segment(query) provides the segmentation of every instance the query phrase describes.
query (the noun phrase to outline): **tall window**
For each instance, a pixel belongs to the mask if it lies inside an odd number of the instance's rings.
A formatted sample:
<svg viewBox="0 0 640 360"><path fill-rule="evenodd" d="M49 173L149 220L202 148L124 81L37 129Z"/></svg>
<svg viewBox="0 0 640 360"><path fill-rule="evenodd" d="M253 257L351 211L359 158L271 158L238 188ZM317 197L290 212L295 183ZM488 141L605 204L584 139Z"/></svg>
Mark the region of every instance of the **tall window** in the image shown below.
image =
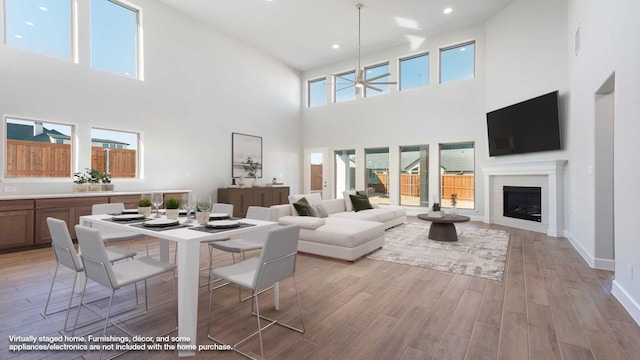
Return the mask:
<svg viewBox="0 0 640 360"><path fill-rule="evenodd" d="M92 145L91 150L91 167L102 172L108 172L115 178L133 178L137 177L138 171L138 153L139 133L93 128L91 130Z"/></svg>
<svg viewBox="0 0 640 360"><path fill-rule="evenodd" d="M387 63L377 65L364 68L365 80L374 79L373 82L390 82L390 76L378 77L382 75L389 74L389 64ZM385 85L372 85L372 87L365 87L364 96L366 97L384 94L389 92L389 85L383 84Z"/></svg>
<svg viewBox="0 0 640 360"><path fill-rule="evenodd" d="M57 123L43 122L38 120L11 118L6 117L5 121L6 147L6 160L5 177L10 178L35 178L72 177L72 135L74 129L72 125Z"/></svg>
<svg viewBox="0 0 640 360"><path fill-rule="evenodd" d="M139 56L138 52L139 46L139 10L114 0L91 0L91 67L131 78L139 78Z"/></svg>
<svg viewBox="0 0 640 360"><path fill-rule="evenodd" d="M416 55L409 57L399 59L400 69L400 91L402 91L416 88L428 86L429 82L429 56L428 52L423 54Z"/></svg>
<svg viewBox="0 0 640 360"><path fill-rule="evenodd" d="M389 148L375 148L373 149L365 149L365 160L366 166L365 170L366 188L368 194L371 202L381 204L389 204Z"/></svg>
<svg viewBox="0 0 640 360"><path fill-rule="evenodd" d="M352 150L343 150L335 151L335 165L336 187L336 196L341 198L343 191L355 190L355 171L356 167L355 150L351 149Z"/></svg>
<svg viewBox="0 0 640 360"><path fill-rule="evenodd" d="M36 0L5 0L5 34L6 44L12 46L69 61L72 59L72 20L71 0L50 0L46 1Z"/></svg>
<svg viewBox="0 0 640 360"><path fill-rule="evenodd" d="M355 79L355 71L353 70L351 71L334 75L334 102L336 103L345 101L354 100L356 95L356 90L354 85Z"/></svg>
<svg viewBox="0 0 640 360"><path fill-rule="evenodd" d="M465 79L471 79L475 77L475 41L446 48L440 50L440 83L445 83Z"/></svg>
<svg viewBox="0 0 640 360"><path fill-rule="evenodd" d="M322 106L327 104L327 91L326 84L327 86L326 78L321 78L314 80L308 81L307 93L308 95L308 102L307 106L310 107Z"/></svg>
<svg viewBox="0 0 640 360"><path fill-rule="evenodd" d="M455 195L457 203L455 207L463 209L475 209L475 191L474 142L462 143L440 144L441 189L441 207L452 207L452 195Z"/></svg>
<svg viewBox="0 0 640 360"><path fill-rule="evenodd" d="M429 156L428 145L421 145L417 146L400 146L400 205L429 207L428 189L429 181L428 183Z"/></svg>

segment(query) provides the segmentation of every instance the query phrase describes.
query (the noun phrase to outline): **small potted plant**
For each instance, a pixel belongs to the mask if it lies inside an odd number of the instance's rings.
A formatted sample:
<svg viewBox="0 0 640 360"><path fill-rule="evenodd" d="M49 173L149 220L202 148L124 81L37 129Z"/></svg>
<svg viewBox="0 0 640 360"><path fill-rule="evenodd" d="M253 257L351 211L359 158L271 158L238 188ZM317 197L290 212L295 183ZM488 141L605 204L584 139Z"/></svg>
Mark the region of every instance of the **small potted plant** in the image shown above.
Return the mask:
<svg viewBox="0 0 640 360"><path fill-rule="evenodd" d="M456 207L457 203L457 194L453 193L452 195L451 193L451 204L452 208L451 213L452 216L457 216L457 211Z"/></svg>
<svg viewBox="0 0 640 360"><path fill-rule="evenodd" d="M180 200L174 197L168 197L165 201L166 215L167 219L177 220L179 215L180 201Z"/></svg>
<svg viewBox="0 0 640 360"><path fill-rule="evenodd" d="M91 169L89 170L87 169L88 180L89 184L89 191L94 192L98 192L102 190L100 183L102 179L102 175L99 171L95 169Z"/></svg>
<svg viewBox="0 0 640 360"><path fill-rule="evenodd" d="M152 204L150 199L148 198L141 198L138 202L138 213L143 215L146 217L144 218L150 217L151 213L151 208Z"/></svg>
<svg viewBox="0 0 640 360"><path fill-rule="evenodd" d="M75 192L84 192L88 191L87 180L88 182L88 180L85 174L79 172L75 172L77 173L74 173L74 178L73 183L74 181L73 190Z"/></svg>
<svg viewBox="0 0 640 360"><path fill-rule="evenodd" d="M101 174L102 191L114 191L114 184L111 183L111 179L112 177L110 173L106 172L105 172Z"/></svg>

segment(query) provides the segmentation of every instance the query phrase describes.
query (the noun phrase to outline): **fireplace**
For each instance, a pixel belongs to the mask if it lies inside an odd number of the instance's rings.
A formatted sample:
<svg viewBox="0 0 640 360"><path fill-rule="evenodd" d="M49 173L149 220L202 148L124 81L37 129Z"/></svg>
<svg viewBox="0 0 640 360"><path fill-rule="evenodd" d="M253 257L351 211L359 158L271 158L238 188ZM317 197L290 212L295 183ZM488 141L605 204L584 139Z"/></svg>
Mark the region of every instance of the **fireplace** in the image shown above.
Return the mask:
<svg viewBox="0 0 640 360"><path fill-rule="evenodd" d="M541 222L542 218L541 191L541 187L527 187L503 186L503 216L508 217L522 219L532 221Z"/></svg>

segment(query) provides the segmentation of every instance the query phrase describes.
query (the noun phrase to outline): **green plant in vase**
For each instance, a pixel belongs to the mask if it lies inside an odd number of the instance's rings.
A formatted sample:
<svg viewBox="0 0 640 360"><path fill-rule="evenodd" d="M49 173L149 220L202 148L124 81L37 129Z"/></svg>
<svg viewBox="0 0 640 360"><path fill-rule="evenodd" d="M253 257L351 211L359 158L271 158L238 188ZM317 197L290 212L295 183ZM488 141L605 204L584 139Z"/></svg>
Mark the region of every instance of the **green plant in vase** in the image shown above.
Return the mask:
<svg viewBox="0 0 640 360"><path fill-rule="evenodd" d="M451 193L451 203L452 209L451 214L454 216L458 215L457 214L456 206L457 204L457 194L453 193L452 195Z"/></svg>
<svg viewBox="0 0 640 360"><path fill-rule="evenodd" d="M111 174L107 172L105 172L101 174L100 182L102 183L102 187L103 191L112 191L114 190L114 186L111 182L111 178L112 178Z"/></svg>
<svg viewBox="0 0 640 360"><path fill-rule="evenodd" d="M254 178L254 182L253 182L252 186L257 187L261 186L260 182L257 179L257 171L261 169L263 165L259 162L254 160L249 156L246 161L242 162L241 162L239 166L245 171L247 172L247 176L250 177Z"/></svg>
<svg viewBox="0 0 640 360"><path fill-rule="evenodd" d="M180 200L174 197L168 197L165 201L166 215L167 219L170 219L175 220L179 217Z"/></svg>
<svg viewBox="0 0 640 360"><path fill-rule="evenodd" d="M74 178L73 182L74 184L73 191L76 192L85 192L88 190L87 187L88 178L87 177L84 173L77 172L73 174Z"/></svg>
<svg viewBox="0 0 640 360"><path fill-rule="evenodd" d="M150 199L148 198L141 198L138 202L138 213L143 215L148 218L151 214L151 208L152 204Z"/></svg>

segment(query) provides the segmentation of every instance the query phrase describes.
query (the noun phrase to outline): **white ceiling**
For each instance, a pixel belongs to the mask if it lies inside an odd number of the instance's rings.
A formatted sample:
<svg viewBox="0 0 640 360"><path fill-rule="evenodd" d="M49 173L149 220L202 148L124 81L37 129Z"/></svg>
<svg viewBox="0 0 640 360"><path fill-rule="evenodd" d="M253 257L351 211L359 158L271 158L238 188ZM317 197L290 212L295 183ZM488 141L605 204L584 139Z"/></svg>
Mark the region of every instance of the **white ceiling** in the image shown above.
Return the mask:
<svg viewBox="0 0 640 360"><path fill-rule="evenodd" d="M363 54L395 46L439 32L446 31L483 21L512 2L511 0L283 0L159 0L170 6L266 53L301 71L307 70L356 57L357 52L358 12L355 5L359 2L363 3L361 50ZM445 7L451 7L454 11L448 15L442 14ZM331 49L334 43L340 44L340 50Z"/></svg>

